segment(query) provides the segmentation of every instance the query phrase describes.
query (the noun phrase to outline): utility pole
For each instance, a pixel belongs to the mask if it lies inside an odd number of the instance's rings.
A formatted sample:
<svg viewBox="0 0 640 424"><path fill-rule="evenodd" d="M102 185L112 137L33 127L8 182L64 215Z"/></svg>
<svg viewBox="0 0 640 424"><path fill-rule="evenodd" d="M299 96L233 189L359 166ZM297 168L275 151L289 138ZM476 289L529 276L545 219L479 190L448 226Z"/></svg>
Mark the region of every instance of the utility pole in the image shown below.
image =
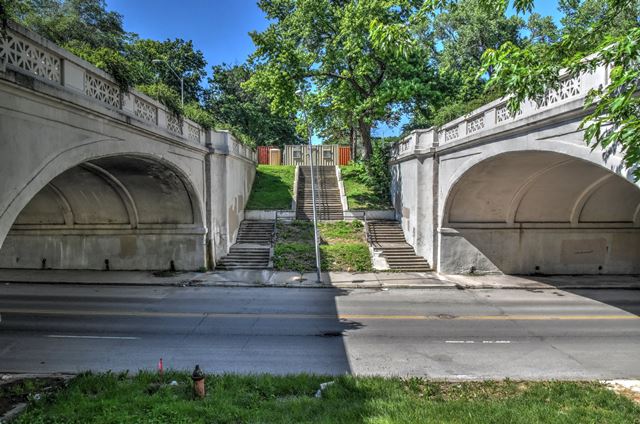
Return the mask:
<svg viewBox="0 0 640 424"><path fill-rule="evenodd" d="M321 265L319 245L319 241L317 223L316 194L315 196L315 182L313 158L312 133L310 125L308 121L308 116L304 107L304 99L305 93L303 89L296 90L296 94L300 96L303 116L307 131L309 158L311 178L312 203L313 215L314 239L316 264L317 282L322 283L321 272Z"/></svg>
<svg viewBox="0 0 640 424"><path fill-rule="evenodd" d="M169 63L167 60L161 59L155 59L151 62L155 64L162 63L164 63L171 71L180 81L181 89L181 106L184 107L184 77L179 75Z"/></svg>

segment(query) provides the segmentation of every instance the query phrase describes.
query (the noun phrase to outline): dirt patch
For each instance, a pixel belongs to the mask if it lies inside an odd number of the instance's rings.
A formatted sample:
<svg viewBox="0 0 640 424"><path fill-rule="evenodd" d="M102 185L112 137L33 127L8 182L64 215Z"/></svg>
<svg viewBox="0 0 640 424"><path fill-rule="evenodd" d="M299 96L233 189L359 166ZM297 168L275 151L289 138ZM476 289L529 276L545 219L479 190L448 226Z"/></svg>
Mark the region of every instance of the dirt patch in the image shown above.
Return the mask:
<svg viewBox="0 0 640 424"><path fill-rule="evenodd" d="M62 388L66 383L67 379L63 377L45 377L37 378L23 378L9 379L8 381L0 383L0 416L2 416L19 404L23 403L27 403L32 400L42 398Z"/></svg>

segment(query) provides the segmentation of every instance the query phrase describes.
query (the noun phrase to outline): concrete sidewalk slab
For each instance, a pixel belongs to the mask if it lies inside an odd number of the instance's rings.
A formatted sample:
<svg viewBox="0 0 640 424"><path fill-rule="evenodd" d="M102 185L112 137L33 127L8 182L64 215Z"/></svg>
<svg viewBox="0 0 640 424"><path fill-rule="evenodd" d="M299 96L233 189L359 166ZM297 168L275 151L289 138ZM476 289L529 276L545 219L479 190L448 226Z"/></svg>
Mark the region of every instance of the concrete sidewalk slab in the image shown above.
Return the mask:
<svg viewBox="0 0 640 424"><path fill-rule="evenodd" d="M640 289L640 276L626 276L622 275L608 276L522 276L500 275L445 275L432 272L379 272L375 273L329 272L322 273L322 282L318 284L316 274L267 270L234 270L230 271L161 273L126 271L89 271L0 269L0 283L49 283L123 285L176 286L245 287L278 287L319 288L333 287L345 289L368 288L406 288L427 289L431 288L552 290L587 289Z"/></svg>
<svg viewBox="0 0 640 424"><path fill-rule="evenodd" d="M160 272L156 273L144 271L104 271L82 270L33 270L11 269L0 269L0 282L53 283L82 284L101 284L114 285L118 284L129 285L184 285L197 280L204 273L192 272L178 272L174 273L164 272Z"/></svg>
<svg viewBox="0 0 640 424"><path fill-rule="evenodd" d="M640 276L632 275L579 275L571 276L567 275L551 276L526 276L504 275L453 275L448 274L439 276L449 281L455 283L458 287L466 289L558 289L566 290L571 289L640 289Z"/></svg>

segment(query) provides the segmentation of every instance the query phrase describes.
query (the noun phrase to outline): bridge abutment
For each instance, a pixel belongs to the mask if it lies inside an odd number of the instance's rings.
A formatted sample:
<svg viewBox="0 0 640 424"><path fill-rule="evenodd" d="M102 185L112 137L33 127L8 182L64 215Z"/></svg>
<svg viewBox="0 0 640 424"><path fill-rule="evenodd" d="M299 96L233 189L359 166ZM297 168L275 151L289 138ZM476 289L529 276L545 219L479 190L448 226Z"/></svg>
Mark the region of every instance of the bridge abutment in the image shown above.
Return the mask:
<svg viewBox="0 0 640 424"><path fill-rule="evenodd" d="M580 124L586 113L582 104L591 84L606 79L604 70L598 70L579 81L565 84L562 89L540 105L527 102L518 116L510 115L503 100L496 101L440 128L416 131L394 146L391 165L393 179L392 196L397 215L401 219L406 237L419 253L429 258L435 269L444 273L573 274L636 274L640 272L640 185L633 179L632 171L624 167L621 153L614 147L607 151L586 146Z"/></svg>
<svg viewBox="0 0 640 424"><path fill-rule="evenodd" d="M7 41L0 44L0 142L0 267L23 268L138 270L195 270L214 265L212 261L223 254L235 237L251 187L256 163L255 152L241 144L228 133L211 131L187 119L175 116L159 102L135 91L124 93L109 75L33 33L10 22Z"/></svg>

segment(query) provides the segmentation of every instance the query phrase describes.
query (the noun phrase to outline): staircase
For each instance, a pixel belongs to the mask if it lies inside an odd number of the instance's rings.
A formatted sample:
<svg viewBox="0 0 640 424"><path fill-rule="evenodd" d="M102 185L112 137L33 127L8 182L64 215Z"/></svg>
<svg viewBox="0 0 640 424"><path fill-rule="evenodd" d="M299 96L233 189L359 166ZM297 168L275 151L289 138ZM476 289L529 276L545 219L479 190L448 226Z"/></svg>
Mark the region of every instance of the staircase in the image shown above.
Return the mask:
<svg viewBox="0 0 640 424"><path fill-rule="evenodd" d="M382 256L384 256L391 270L421 272L432 271L429 263L422 257L416 255L413 247L406 242L402 229L399 223L395 221L369 221L367 224L367 237L371 246L382 251Z"/></svg>
<svg viewBox="0 0 640 424"><path fill-rule="evenodd" d="M216 268L223 270L246 269L268 269L271 257L271 245L275 227L275 221L246 220L241 223L236 242L230 249L229 253L219 261Z"/></svg>
<svg viewBox="0 0 640 424"><path fill-rule="evenodd" d="M333 166L314 166L314 173L316 177L316 194L317 216L318 220L340 220L344 219L335 167ZM301 166L299 170L297 194L297 208L296 215L297 219L305 220L309 220L313 219L313 213L311 185L311 168L308 166Z"/></svg>

